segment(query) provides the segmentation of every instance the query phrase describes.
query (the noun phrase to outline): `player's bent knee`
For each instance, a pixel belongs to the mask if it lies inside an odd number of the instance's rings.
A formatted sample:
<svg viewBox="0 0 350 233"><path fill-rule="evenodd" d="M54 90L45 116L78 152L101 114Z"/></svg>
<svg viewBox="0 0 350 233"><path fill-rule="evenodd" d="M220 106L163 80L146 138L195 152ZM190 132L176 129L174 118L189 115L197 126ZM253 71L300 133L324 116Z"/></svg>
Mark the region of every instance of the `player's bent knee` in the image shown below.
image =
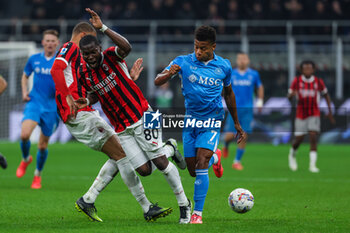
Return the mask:
<svg viewBox="0 0 350 233"><path fill-rule="evenodd" d="M22 141L25 141L29 140L31 135L30 134L30 133L25 132L21 132L21 136L20 137Z"/></svg>
<svg viewBox="0 0 350 233"><path fill-rule="evenodd" d="M142 177L149 176L152 172L152 168L150 167L146 164L143 165L136 169L136 171L137 171L139 175L144 176Z"/></svg>
<svg viewBox="0 0 350 233"><path fill-rule="evenodd" d="M166 169L169 163L168 158L167 160L166 156L162 155L164 156L161 156L152 160L152 161L156 167L160 170L162 170Z"/></svg>

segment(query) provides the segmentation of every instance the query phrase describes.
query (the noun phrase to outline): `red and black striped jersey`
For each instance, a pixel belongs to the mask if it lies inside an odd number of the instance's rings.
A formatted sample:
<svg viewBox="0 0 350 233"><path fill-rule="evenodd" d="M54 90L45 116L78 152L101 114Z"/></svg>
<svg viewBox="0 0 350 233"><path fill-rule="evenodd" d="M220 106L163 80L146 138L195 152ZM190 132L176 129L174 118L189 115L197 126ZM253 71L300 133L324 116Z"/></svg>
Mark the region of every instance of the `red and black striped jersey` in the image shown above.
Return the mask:
<svg viewBox="0 0 350 233"><path fill-rule="evenodd" d="M124 60L120 59L116 51L117 47L110 47L103 52L100 66L95 69L90 68L88 64L82 59L82 64L79 69L79 82L86 88L88 92L93 92L97 94L103 110L106 115L114 127L116 132L121 132L127 127L135 123L140 120L144 113L148 108L148 103L140 89L131 78L126 64Z"/></svg>
<svg viewBox="0 0 350 233"><path fill-rule="evenodd" d="M305 76L301 75L302 76L295 77L293 81L289 90L290 93L296 90L297 94L297 110L296 117L300 119L304 119L310 116L320 116L319 103L320 98L320 94L327 94L327 89L322 79L315 77L317 76L311 76L308 80Z"/></svg>
<svg viewBox="0 0 350 233"><path fill-rule="evenodd" d="M66 84L71 94L74 99L78 99L81 97L85 98L87 96L87 92L85 88L80 84L77 78L77 73L79 69L80 63L82 59L80 53L79 47L75 43L71 42L66 42L59 51L57 55L56 60L60 60L66 63L67 67L63 71ZM66 97L56 88L56 100L60 116L65 123L69 114L69 108L66 101ZM94 111L90 106L79 110L80 111Z"/></svg>

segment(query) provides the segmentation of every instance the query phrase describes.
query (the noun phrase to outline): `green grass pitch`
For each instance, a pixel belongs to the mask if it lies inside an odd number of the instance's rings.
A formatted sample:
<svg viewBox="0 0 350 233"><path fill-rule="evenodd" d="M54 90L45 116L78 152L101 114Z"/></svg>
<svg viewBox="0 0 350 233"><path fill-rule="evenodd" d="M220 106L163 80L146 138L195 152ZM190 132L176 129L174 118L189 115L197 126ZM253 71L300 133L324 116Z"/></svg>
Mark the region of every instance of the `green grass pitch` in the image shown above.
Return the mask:
<svg viewBox="0 0 350 233"><path fill-rule="evenodd" d="M43 174L43 188L39 190L30 190L35 164L31 164L25 176L19 180L15 175L15 171L20 161L20 150L18 144L0 143L0 150L7 158L9 165L7 170L0 169L0 232L63 232L67 233L82 232L236 232L350 232L350 145L320 145L318 166L321 172L317 174L308 173L308 145L303 145L297 154L299 169L296 173L289 171L287 164L287 154L290 146L277 146L257 144L249 144L243 160L244 170L240 172L230 169L235 149L234 145L230 146L231 157L223 159L224 175L220 180L210 170L210 185L205 207L202 225L177 225L179 211L176 200L170 188L160 172L156 171L152 175L142 179L148 198L162 206L174 207L174 212L166 218L162 218L153 223L148 223L144 220L141 209L131 195L119 176L101 193L96 203L99 215L104 221L103 223L91 222L74 208L74 202L87 191L107 157L90 149L79 143L57 144L49 145L49 156ZM243 214L234 213L227 205L228 194L234 189L239 187L249 189L255 197L255 205L250 212ZM186 194L192 200L194 178L190 177L187 171L180 171ZM34 144L30 151L35 155L36 149Z"/></svg>

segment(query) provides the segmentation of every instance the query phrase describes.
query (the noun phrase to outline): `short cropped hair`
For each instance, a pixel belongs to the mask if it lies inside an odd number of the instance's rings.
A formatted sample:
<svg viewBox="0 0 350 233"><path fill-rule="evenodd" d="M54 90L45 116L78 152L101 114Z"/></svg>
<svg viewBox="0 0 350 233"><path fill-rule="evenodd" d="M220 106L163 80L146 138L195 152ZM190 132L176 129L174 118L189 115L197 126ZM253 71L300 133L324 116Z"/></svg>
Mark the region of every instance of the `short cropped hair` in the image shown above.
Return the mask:
<svg viewBox="0 0 350 233"><path fill-rule="evenodd" d="M57 37L58 39L59 35L59 34L57 30L52 29L48 29L42 32L44 33L42 33L43 37L46 35L53 35Z"/></svg>
<svg viewBox="0 0 350 233"><path fill-rule="evenodd" d="M82 37L79 43L79 47L82 48L82 47L87 45L93 42L97 45L99 45L100 44L97 38L98 37L96 37L92 35L87 35L83 37Z"/></svg>
<svg viewBox="0 0 350 233"><path fill-rule="evenodd" d="M216 31L213 27L203 25L205 26L201 26L195 30L195 39L199 41L208 41L212 43L215 43L216 41Z"/></svg>
<svg viewBox="0 0 350 233"><path fill-rule="evenodd" d="M300 67L301 72L303 68L303 66L308 64L312 65L313 69L317 68L316 67L315 63L313 61L309 60L305 60L301 62Z"/></svg>
<svg viewBox="0 0 350 233"><path fill-rule="evenodd" d="M91 32L96 32L96 31L93 26L86 22L81 22L77 24L73 29L73 30L72 34L75 35L80 34L78 33L84 32L89 33L89 32L93 33Z"/></svg>

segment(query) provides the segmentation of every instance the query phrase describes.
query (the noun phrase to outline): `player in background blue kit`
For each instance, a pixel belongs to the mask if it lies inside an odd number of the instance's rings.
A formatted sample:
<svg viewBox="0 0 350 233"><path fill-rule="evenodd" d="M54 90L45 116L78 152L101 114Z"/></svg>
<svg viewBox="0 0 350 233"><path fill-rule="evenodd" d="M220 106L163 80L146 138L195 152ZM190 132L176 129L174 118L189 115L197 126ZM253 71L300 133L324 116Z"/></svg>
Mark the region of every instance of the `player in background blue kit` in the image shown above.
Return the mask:
<svg viewBox="0 0 350 233"><path fill-rule="evenodd" d="M260 77L258 72L248 67L250 62L247 54L242 52L237 54L237 68L232 70L232 88L236 96L237 112L240 124L245 132L250 133L252 132L251 125L253 118L253 99L255 88L257 89L257 97L256 106L260 112L263 106L264 90L263 86L260 80ZM226 132L225 137L225 145L223 149L223 154L224 158L228 158L228 153L229 143L234 140L236 129L235 131L234 123L231 116L229 114L226 120L226 124L224 130ZM238 170L242 170L241 159L245 151L245 149L247 138L243 139L238 145L236 152L236 156L232 164L232 168Z"/></svg>
<svg viewBox="0 0 350 233"><path fill-rule="evenodd" d="M235 96L231 87L231 73L232 69L229 61L218 56L214 52L216 45L216 33L214 28L207 26L201 26L195 30L194 53L187 55L177 57L155 78L155 85L159 86L165 83L178 73L182 81L182 91L185 98L186 117L184 122L198 122L200 123L183 129L183 134L184 154L188 170L191 176L196 177L194 188L194 199L195 203L193 212L190 223L195 224L202 224L202 213L206 196L208 191L209 183L208 169L212 164L216 176L221 178L223 171L220 159L221 155L221 151L217 150L219 139L221 122L224 117L224 112L221 100L221 94L224 85L224 96L229 110L235 121L235 126L239 136L238 142L245 138L245 134L239 123L236 110ZM209 127L199 127L207 120L216 121L220 122L219 126L210 124Z"/></svg>
<svg viewBox="0 0 350 233"><path fill-rule="evenodd" d="M24 112L22 123L20 147L22 152L22 160L17 170L16 174L18 178L22 177L25 174L27 166L32 162L32 157L29 153L31 144L30 137L33 131L38 124L41 128L41 132L38 145L36 171L35 169L34 177L31 188L36 189L41 188L41 173L48 154L47 146L48 147L49 138L55 130L59 122L55 97L55 85L50 72L52 66L56 55L56 49L59 44L58 33L56 30L47 30L43 32L42 45L45 51L33 55L29 58L23 72L22 79L22 93L23 101L27 102ZM28 78L34 71L33 85L32 90L28 93Z"/></svg>

